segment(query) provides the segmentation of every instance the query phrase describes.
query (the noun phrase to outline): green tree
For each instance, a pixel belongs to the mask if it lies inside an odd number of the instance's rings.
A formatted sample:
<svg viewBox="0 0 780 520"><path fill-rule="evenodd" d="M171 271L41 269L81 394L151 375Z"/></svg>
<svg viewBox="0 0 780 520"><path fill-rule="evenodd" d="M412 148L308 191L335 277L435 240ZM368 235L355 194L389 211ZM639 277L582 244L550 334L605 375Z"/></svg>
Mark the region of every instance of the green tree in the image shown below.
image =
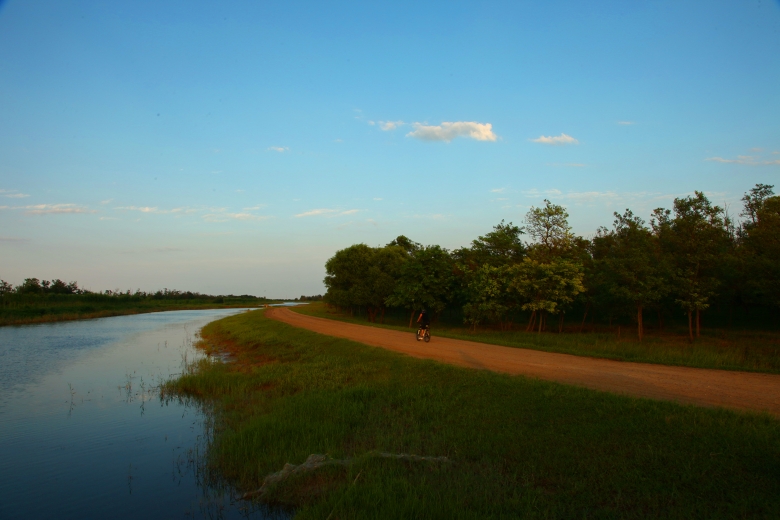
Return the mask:
<svg viewBox="0 0 780 520"><path fill-rule="evenodd" d="M344 309L348 308L354 313L354 307L358 307L368 305L370 301L370 271L374 254L373 249L364 244L356 244L338 251L326 263L326 276L323 282L328 289L323 299L328 303Z"/></svg>
<svg viewBox="0 0 780 520"><path fill-rule="evenodd" d="M368 292L366 306L370 321L375 322L377 314L381 312L381 319L383 323L387 299L395 290L396 281L400 274L402 266L409 260L408 254L402 246L395 245L374 249L373 254L370 260L371 264L367 274Z"/></svg>
<svg viewBox="0 0 780 520"><path fill-rule="evenodd" d="M547 314L561 314L577 295L585 290L582 282L584 273L581 264L565 258L554 258L544 262L527 257L522 263L511 267L511 278L510 287L528 302L521 306L523 310L533 312L528 328L533 328L534 319L538 320L538 333L543 330Z"/></svg>
<svg viewBox="0 0 780 520"><path fill-rule="evenodd" d="M17 286L16 289L17 292L23 294L43 294L43 288L41 284L39 279L35 278L26 278L21 285Z"/></svg>
<svg viewBox="0 0 780 520"><path fill-rule="evenodd" d="M623 215L614 212L615 219L612 230L600 228L594 240L594 260L601 275L604 285L614 299L623 304L633 305L636 312L638 339L643 340L643 311L646 307L659 301L669 289L661 258L660 246L657 239L645 225L644 221L627 209Z"/></svg>
<svg viewBox="0 0 780 520"><path fill-rule="evenodd" d="M507 314L516 304L516 295L509 290L512 278L511 267L507 266L496 267L489 264L484 264L474 271L470 277L468 284L469 300L463 307L464 321L470 324L476 329L477 325L487 322L499 322L502 330L506 328Z"/></svg>
<svg viewBox="0 0 780 520"><path fill-rule="evenodd" d="M454 279L453 269L454 265L452 257L447 250L437 245L423 247L413 252L409 259L401 266L399 275L393 293L386 298L386 305L393 307L401 307L411 311L412 317L415 311L425 308L435 316L441 313L451 299ZM410 318L410 328L412 323L412 318Z"/></svg>
<svg viewBox="0 0 780 520"><path fill-rule="evenodd" d="M701 312L709 307L711 300L715 295L720 281L717 277L719 264L725 257L731 245L729 230L730 223L722 208L712 205L703 193L696 191L695 196L674 199L674 217L669 210L655 209L651 224L664 252L672 265L672 287L675 297L675 302L688 314L689 340L694 341L694 320L695 324L696 338L700 336L701 320Z"/></svg>
<svg viewBox="0 0 780 520"><path fill-rule="evenodd" d="M780 306L780 197L773 195L772 186L760 184L744 197L745 209L741 215L750 217L748 221L742 224L740 232L741 244L741 255L745 268L745 288L751 300L760 304L775 306Z"/></svg>
<svg viewBox="0 0 780 520"><path fill-rule="evenodd" d="M543 330L547 314L560 314L559 330L562 329L564 312L578 294L584 292L583 280L584 272L581 256L585 250L580 241L571 231L568 221L568 214L563 207L544 199L544 206L540 208L532 207L525 216L525 229L534 242L527 245L527 255L523 262L511 267L513 279L509 286L525 301L521 308L532 313L528 326L529 331L538 319L538 331Z"/></svg>
<svg viewBox="0 0 780 520"><path fill-rule="evenodd" d="M521 237L524 232L523 228L515 225L511 222L507 223L503 220L498 225L494 226L492 231L472 241L470 248L462 248L455 251L453 255L459 263L474 269L487 264L498 267L521 262L525 255L526 249Z"/></svg>

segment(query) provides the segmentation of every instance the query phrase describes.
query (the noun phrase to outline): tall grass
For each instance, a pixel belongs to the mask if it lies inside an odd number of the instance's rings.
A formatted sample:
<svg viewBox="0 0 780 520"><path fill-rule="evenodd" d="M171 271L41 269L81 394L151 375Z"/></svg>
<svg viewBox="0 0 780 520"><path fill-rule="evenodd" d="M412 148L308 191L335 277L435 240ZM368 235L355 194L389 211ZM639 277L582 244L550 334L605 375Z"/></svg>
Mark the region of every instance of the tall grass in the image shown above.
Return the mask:
<svg viewBox="0 0 780 520"><path fill-rule="evenodd" d="M212 322L202 330L205 349L229 353L233 362L202 362L163 390L203 400L215 414L214 439L209 451L209 463L243 492L258 488L266 475L280 470L286 463L300 464L313 452L354 459L352 466L324 468L276 485L265 500L295 506L298 518L430 518L572 517L780 518L780 422L768 416L629 398L541 381L443 365L297 329L265 318L260 310ZM414 462L370 457L373 451L449 457L451 463Z"/></svg>
<svg viewBox="0 0 780 520"><path fill-rule="evenodd" d="M432 326L432 335L523 348L626 361L708 368L780 373L780 334L771 331L747 330L709 329L693 344L688 343L686 332L671 330L663 334L657 332L646 335L642 342L637 341L635 329L624 327L607 332L578 332L579 327L571 327L563 333L551 332L498 331L494 329L484 329L473 331L466 327L454 326L450 323L439 323ZM318 302L291 309L304 314L355 323L408 331L408 318L389 317L384 324L369 323L364 318L354 317Z"/></svg>

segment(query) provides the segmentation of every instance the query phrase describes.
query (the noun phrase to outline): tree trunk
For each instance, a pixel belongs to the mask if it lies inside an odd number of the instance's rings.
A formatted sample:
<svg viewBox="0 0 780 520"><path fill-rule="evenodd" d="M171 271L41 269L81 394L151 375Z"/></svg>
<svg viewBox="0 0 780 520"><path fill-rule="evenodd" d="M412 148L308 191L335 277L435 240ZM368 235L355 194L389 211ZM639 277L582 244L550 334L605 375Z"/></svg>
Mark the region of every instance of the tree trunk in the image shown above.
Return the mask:
<svg viewBox="0 0 780 520"><path fill-rule="evenodd" d="M382 307L381 312L381 323L384 324L385 308L386 307Z"/></svg>
<svg viewBox="0 0 780 520"><path fill-rule="evenodd" d="M641 304L637 304L637 309L638 333L639 342L640 341L641 342L643 338L643 309Z"/></svg>
<svg viewBox="0 0 780 520"><path fill-rule="evenodd" d="M540 334L542 330L544 318L544 312L542 311L540 311L539 318L538 334Z"/></svg>
<svg viewBox="0 0 780 520"><path fill-rule="evenodd" d="M559 334L562 333L563 330L564 320L565 313L561 312L559 322Z"/></svg>
<svg viewBox="0 0 780 520"><path fill-rule="evenodd" d="M659 332L663 331L663 318L661 309L659 307L658 312Z"/></svg>
<svg viewBox="0 0 780 520"><path fill-rule="evenodd" d="M409 328L412 328L413 320L415 312L415 311L416 310L412 309L410 317L409 326Z"/></svg>
<svg viewBox="0 0 780 520"><path fill-rule="evenodd" d="M700 336L700 331L701 317L700 310L696 308L696 337L699 338Z"/></svg>
<svg viewBox="0 0 780 520"><path fill-rule="evenodd" d="M529 322L526 328L526 332L530 332L533 330L536 318L536 311L534 310L531 315Z"/></svg>
<svg viewBox="0 0 780 520"><path fill-rule="evenodd" d="M692 312L690 309L688 312L689 338L689 340L692 344L694 340L693 334L692 317Z"/></svg>
<svg viewBox="0 0 780 520"><path fill-rule="evenodd" d="M582 321L581 326L578 333L582 333L583 331L587 316L590 305L590 303L587 303L586 306Z"/></svg>

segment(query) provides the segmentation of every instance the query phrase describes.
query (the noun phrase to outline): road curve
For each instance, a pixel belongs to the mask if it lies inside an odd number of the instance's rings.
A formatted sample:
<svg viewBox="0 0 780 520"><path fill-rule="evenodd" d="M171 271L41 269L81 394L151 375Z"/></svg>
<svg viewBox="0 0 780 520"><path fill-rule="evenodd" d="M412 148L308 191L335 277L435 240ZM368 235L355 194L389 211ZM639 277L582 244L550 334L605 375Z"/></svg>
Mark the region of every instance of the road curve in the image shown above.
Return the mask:
<svg viewBox="0 0 780 520"><path fill-rule="evenodd" d="M431 359L458 366L488 370L581 386L593 389L646 398L668 400L704 406L768 412L780 418L780 375L626 362L517 348L439 337L434 337L429 344L416 341L414 333L404 332L354 324L304 315L285 308L268 308L265 316L287 324L331 336L343 338L425 359Z"/></svg>

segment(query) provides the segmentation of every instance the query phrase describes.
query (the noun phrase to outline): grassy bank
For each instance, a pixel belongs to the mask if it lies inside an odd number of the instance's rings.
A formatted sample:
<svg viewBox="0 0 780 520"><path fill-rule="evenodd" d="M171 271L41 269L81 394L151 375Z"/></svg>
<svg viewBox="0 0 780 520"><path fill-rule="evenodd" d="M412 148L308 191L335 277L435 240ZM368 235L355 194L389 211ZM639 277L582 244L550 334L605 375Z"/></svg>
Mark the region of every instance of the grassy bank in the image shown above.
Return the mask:
<svg viewBox="0 0 780 520"><path fill-rule="evenodd" d="M635 330L622 328L619 335L615 332L547 332L540 334L534 332L485 330L473 331L466 327L459 327L448 324L434 324L432 328L433 335L507 346L627 361L695 367L780 373L780 335L776 332L749 330L706 330L700 339L691 345L685 335L673 330L663 334L648 334L641 343L636 339ZM355 323L408 331L408 315L404 318L388 316L384 324L370 323L364 318L351 316L332 308L327 308L322 302L291 308L303 314Z"/></svg>
<svg viewBox="0 0 780 520"><path fill-rule="evenodd" d="M234 298L224 297L189 299L156 299L152 297L112 296L97 294L85 294L81 295L5 295L0 298L0 326L29 324L84 319L164 311L223 308L250 307L273 302L254 298Z"/></svg>
<svg viewBox="0 0 780 520"><path fill-rule="evenodd" d="M268 319L258 310L209 323L201 332L207 349L231 352L232 363L203 362L163 389L164 394L203 399L215 415L215 436L209 452L209 464L243 491L258 489L265 476L279 470L287 463L300 464L313 452L353 461L349 466L331 466L293 477L270 488L263 500L295 506L298 518L476 518L502 517L619 518L673 517L772 518L780 516L780 423L771 417L628 398L568 386L443 365L297 329ZM449 457L450 462L394 460L371 456L375 451Z"/></svg>

